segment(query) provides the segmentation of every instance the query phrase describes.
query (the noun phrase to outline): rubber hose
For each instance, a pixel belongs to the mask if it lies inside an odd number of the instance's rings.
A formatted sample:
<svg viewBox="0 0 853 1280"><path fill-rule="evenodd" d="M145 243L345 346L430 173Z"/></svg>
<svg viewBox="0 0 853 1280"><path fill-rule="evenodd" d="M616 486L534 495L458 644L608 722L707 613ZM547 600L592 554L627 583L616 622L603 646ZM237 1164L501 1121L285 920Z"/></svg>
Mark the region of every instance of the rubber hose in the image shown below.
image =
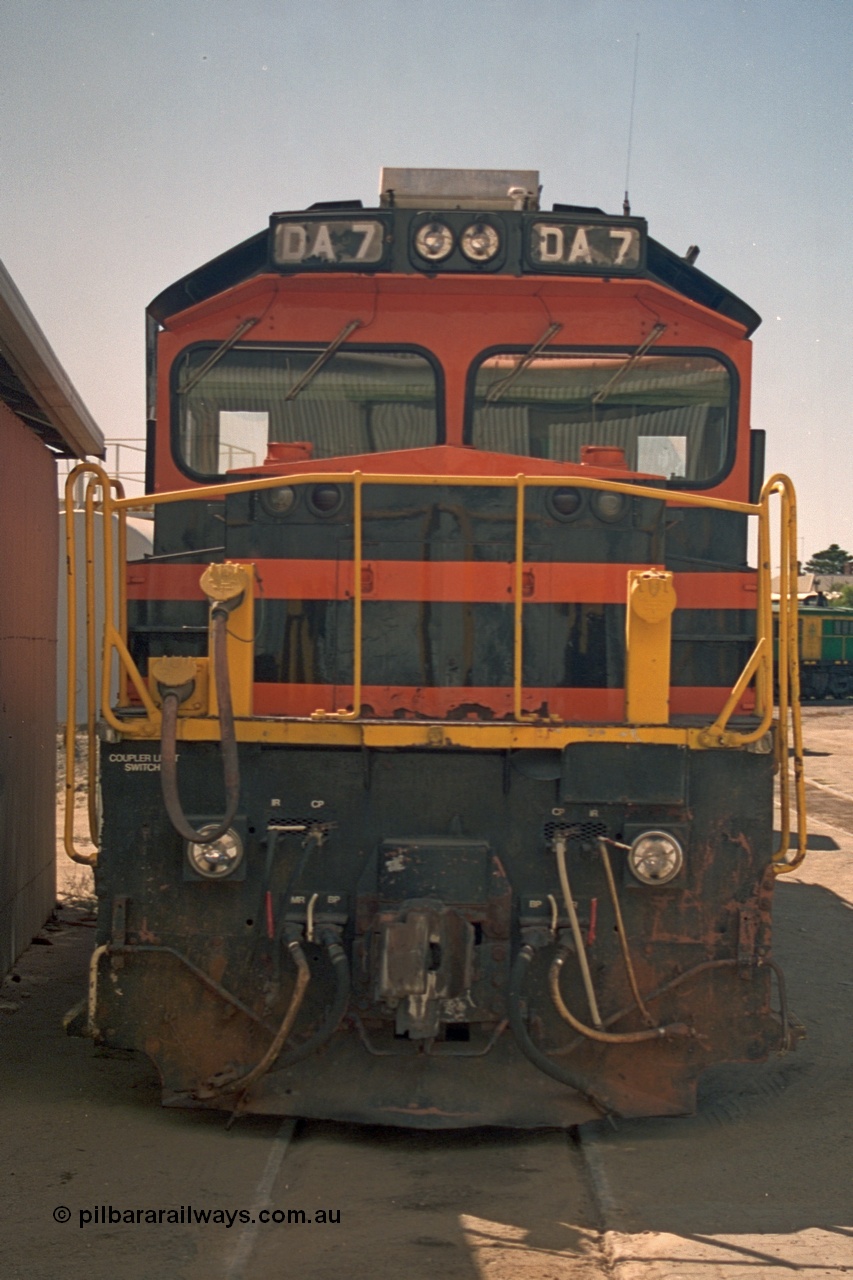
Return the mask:
<svg viewBox="0 0 853 1280"><path fill-rule="evenodd" d="M338 1028L345 1012L350 992L350 974L346 955L343 948L337 941L327 946L327 952L335 968L336 986L334 998L326 1016L318 1029L306 1042L279 1056L275 1065L276 1071L286 1068L299 1062L310 1056L327 1043Z"/></svg>
<svg viewBox="0 0 853 1280"><path fill-rule="evenodd" d="M508 997L508 1013L510 1025L517 1042L524 1055L541 1071L561 1083L575 1090L595 1105L607 1111L612 1110L590 1091L587 1084L581 1077L561 1068L534 1044L525 1026L521 1008L522 991L525 983L528 967L534 955L534 948L525 943L521 948L512 967Z"/></svg>
<svg viewBox="0 0 853 1280"><path fill-rule="evenodd" d="M240 792L239 762L228 668L226 642L228 614L225 609L214 609L212 616L212 638L215 686L218 700L226 811L216 829L203 834L191 827L186 818L180 801L177 778L177 726L179 699L176 691L166 690L163 699L161 758L161 786L164 803L171 822L178 834L191 843L210 844L221 838L231 826L239 804Z"/></svg>

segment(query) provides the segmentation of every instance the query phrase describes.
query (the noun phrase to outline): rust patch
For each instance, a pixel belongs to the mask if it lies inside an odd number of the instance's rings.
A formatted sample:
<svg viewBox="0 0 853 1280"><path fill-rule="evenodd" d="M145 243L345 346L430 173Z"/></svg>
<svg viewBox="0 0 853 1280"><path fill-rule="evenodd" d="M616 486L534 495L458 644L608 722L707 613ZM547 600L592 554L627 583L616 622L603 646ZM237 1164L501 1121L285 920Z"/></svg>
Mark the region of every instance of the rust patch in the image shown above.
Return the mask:
<svg viewBox="0 0 853 1280"><path fill-rule="evenodd" d="M138 929L137 934L138 941L142 943L153 944L157 944L159 940L158 936L148 928L147 917L143 917Z"/></svg>

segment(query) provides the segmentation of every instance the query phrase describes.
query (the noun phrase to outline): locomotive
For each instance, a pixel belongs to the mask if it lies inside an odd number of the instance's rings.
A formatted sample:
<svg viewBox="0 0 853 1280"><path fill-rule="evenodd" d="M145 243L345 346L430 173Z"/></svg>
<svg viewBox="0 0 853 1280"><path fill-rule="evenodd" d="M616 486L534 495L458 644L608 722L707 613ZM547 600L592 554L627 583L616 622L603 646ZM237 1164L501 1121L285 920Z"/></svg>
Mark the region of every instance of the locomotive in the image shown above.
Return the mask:
<svg viewBox="0 0 853 1280"><path fill-rule="evenodd" d="M103 638L86 633L93 689L100 645L100 693L89 697L89 736L98 742L98 936L91 967L86 1029L100 1042L146 1052L159 1070L164 1104L430 1128L570 1126L597 1117L689 1114L700 1074L715 1062L761 1060L796 1041L770 939L773 879L802 859L805 845L798 707L795 498L786 477L763 478L763 434L749 425L751 337L760 317L735 295L650 237L644 219L565 203L543 210L535 171L383 170L375 208L350 199L272 215L268 228L169 286L148 307L149 415L145 498L131 498L94 463L78 467L90 520L103 516L103 565L88 533L85 557L69 524L70 610L81 574L101 571L108 598ZM126 565L122 537L128 510L154 511L153 553ZM769 578L777 527L783 587L776 659ZM788 757L792 734L799 819L790 851ZM784 832L773 848L773 789L780 763ZM758 524L757 567L746 556L750 520ZM69 854L85 861L68 818Z"/></svg>

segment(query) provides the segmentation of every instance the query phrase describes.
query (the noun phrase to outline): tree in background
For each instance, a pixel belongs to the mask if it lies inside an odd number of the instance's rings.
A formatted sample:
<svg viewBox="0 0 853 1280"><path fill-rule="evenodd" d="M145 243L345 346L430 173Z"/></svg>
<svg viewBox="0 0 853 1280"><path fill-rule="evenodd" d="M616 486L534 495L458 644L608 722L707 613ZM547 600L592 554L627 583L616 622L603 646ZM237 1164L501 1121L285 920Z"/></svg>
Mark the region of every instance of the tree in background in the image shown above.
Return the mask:
<svg viewBox="0 0 853 1280"><path fill-rule="evenodd" d="M848 608L853 608L853 582L842 587L837 600L833 602L837 607Z"/></svg>
<svg viewBox="0 0 853 1280"><path fill-rule="evenodd" d="M853 556L837 544L832 543L828 548L814 553L805 566L805 571L817 574L830 575L844 574L847 566L853 562Z"/></svg>

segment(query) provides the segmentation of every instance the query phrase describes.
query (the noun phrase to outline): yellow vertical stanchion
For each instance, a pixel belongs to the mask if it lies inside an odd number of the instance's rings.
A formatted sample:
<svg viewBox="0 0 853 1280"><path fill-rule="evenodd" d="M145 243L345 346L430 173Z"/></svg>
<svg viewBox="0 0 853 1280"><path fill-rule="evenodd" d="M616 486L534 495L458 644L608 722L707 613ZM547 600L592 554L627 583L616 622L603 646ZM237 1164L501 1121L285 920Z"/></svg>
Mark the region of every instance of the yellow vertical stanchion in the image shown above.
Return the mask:
<svg viewBox="0 0 853 1280"><path fill-rule="evenodd" d="M96 730L97 708L96 700L97 644L96 630L97 610L95 563L95 528L96 492L100 487L103 497L103 489L100 477L92 476L87 484L84 503L86 568L85 587L86 609L86 663L87 669L86 692L87 716L86 720L87 738L87 800L90 835L94 841L99 823L97 808L97 737Z"/></svg>
<svg viewBox="0 0 853 1280"><path fill-rule="evenodd" d="M118 523L118 631L125 648L128 636L127 613L127 509L119 506L115 511ZM123 707L128 705L128 677L124 668L120 663L118 697L119 705ZM110 482L112 495L120 502L125 496L124 487L118 479L113 478Z"/></svg>
<svg viewBox="0 0 853 1280"><path fill-rule="evenodd" d="M796 503L793 487L785 476L775 475L766 483L764 491L780 493L781 550L779 632L779 684L778 755L780 784L781 828L780 845L774 856L774 870L778 875L790 872L802 863L807 851L806 815L798 647L798 620L796 540ZM797 816L797 850L792 858L788 858L790 839L789 714L791 735L793 739L794 787Z"/></svg>
<svg viewBox="0 0 853 1280"><path fill-rule="evenodd" d="M756 712L762 719L773 705L773 628L772 605L770 593L771 568L770 557L769 504L766 498L762 496L758 516L758 589L756 607L756 625L757 639L765 638L766 644L766 659L759 665L756 675Z"/></svg>
<svg viewBox="0 0 853 1280"><path fill-rule="evenodd" d="M516 498L515 560L513 582L514 623L513 634L513 709L514 719L518 722L530 722L536 719L535 715L523 712L523 581L524 559L524 526L526 502L526 478L522 472L515 477Z"/></svg>
<svg viewBox="0 0 853 1280"><path fill-rule="evenodd" d="M74 502L74 487L79 476L92 473L92 465L84 463L74 468L67 477L65 487L66 561L67 576L66 617L67 667L65 757L65 805L63 839L65 852L71 860L84 865L94 865L97 859L97 850L91 854L84 854L76 849L74 835L75 773L77 697L77 549Z"/></svg>

